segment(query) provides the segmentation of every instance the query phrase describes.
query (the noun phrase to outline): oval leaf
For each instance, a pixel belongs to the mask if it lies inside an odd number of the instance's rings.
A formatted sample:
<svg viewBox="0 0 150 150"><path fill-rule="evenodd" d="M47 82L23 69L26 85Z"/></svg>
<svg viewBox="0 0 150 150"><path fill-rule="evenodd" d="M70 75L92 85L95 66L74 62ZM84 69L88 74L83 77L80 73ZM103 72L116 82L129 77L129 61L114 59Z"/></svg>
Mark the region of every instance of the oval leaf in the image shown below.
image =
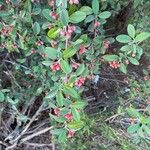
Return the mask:
<svg viewBox="0 0 150 150"><path fill-rule="evenodd" d="M85 19L86 17L86 13L81 11L77 11L73 13L70 17L71 18L69 18L71 23L79 23Z"/></svg>
<svg viewBox="0 0 150 150"><path fill-rule="evenodd" d="M133 25L129 24L127 28L128 35L133 38L135 37L135 29Z"/></svg>
<svg viewBox="0 0 150 150"><path fill-rule="evenodd" d="M123 43L128 43L132 41L132 39L127 35L122 34L122 35L117 36L116 39L118 42Z"/></svg>
<svg viewBox="0 0 150 150"><path fill-rule="evenodd" d="M64 60L63 59L60 63L61 69L67 74L71 72L72 70L71 66L69 65L68 61Z"/></svg>
<svg viewBox="0 0 150 150"><path fill-rule="evenodd" d="M92 7L94 14L96 14L97 15L99 11L99 6L100 8L99 3L99 1L97 0L92 0Z"/></svg>

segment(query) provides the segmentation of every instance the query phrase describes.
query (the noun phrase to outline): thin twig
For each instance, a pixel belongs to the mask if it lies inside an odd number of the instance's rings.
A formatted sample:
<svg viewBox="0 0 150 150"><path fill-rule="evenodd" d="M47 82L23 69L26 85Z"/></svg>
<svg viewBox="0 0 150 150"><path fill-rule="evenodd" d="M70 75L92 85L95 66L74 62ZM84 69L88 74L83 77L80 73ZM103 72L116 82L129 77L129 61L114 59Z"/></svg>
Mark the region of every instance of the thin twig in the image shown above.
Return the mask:
<svg viewBox="0 0 150 150"><path fill-rule="evenodd" d="M23 144L35 147L46 147L44 146L49 147L51 146L52 148L52 144L46 144L34 143L24 142Z"/></svg>
<svg viewBox="0 0 150 150"><path fill-rule="evenodd" d="M24 142L29 140L35 137L47 132L53 128L53 125L52 127L48 127L35 133L33 133L33 134L26 137L22 139L21 138L21 143L25 143Z"/></svg>
<svg viewBox="0 0 150 150"><path fill-rule="evenodd" d="M108 122L112 123L116 117L124 115L126 113L118 113L120 114L116 114L106 119L105 121Z"/></svg>

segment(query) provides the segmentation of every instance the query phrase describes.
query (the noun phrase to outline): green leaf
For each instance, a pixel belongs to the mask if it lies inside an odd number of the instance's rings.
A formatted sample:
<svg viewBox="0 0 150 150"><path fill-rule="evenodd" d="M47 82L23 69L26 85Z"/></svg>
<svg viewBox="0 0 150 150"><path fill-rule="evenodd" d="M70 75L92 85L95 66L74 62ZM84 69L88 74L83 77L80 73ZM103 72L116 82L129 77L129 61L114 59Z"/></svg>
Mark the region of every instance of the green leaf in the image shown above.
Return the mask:
<svg viewBox="0 0 150 150"><path fill-rule="evenodd" d="M137 132L140 137L145 139L145 136L143 131L143 127L140 127L138 131Z"/></svg>
<svg viewBox="0 0 150 150"><path fill-rule="evenodd" d="M49 132L54 135L58 135L65 129L62 128L60 129L54 129Z"/></svg>
<svg viewBox="0 0 150 150"><path fill-rule="evenodd" d="M69 87L65 87L63 90L64 94L70 95L70 96L74 98L78 98L79 96L77 92L74 88Z"/></svg>
<svg viewBox="0 0 150 150"><path fill-rule="evenodd" d="M65 128L64 131L63 129L59 135L58 140L60 143L64 143L66 141L67 137L67 130Z"/></svg>
<svg viewBox="0 0 150 150"><path fill-rule="evenodd" d="M71 23L79 23L83 21L86 17L86 13L85 13L81 11L77 11L75 12L71 15L69 19Z"/></svg>
<svg viewBox="0 0 150 150"><path fill-rule="evenodd" d="M99 11L99 6L100 8L99 4L99 1L97 0L92 0L92 8L95 15L97 15Z"/></svg>
<svg viewBox="0 0 150 150"><path fill-rule="evenodd" d="M146 125L142 125L143 129L146 134L150 136L150 128Z"/></svg>
<svg viewBox="0 0 150 150"><path fill-rule="evenodd" d="M133 38L135 37L135 29L133 25L129 24L127 28L128 35Z"/></svg>
<svg viewBox="0 0 150 150"><path fill-rule="evenodd" d="M103 59L106 61L111 61L118 60L119 57L116 55L107 55L103 56Z"/></svg>
<svg viewBox="0 0 150 150"><path fill-rule="evenodd" d="M40 33L40 26L38 22L35 22L33 25L33 29L35 35L36 33L36 35Z"/></svg>
<svg viewBox="0 0 150 150"><path fill-rule="evenodd" d="M76 121L80 121L80 115L77 109L73 107L72 109L71 107L71 111L73 115L74 120Z"/></svg>
<svg viewBox="0 0 150 150"><path fill-rule="evenodd" d="M66 120L64 117L60 116L57 117L57 116L50 114L50 117L54 119L55 121L59 123L63 123L67 121Z"/></svg>
<svg viewBox="0 0 150 150"><path fill-rule="evenodd" d="M119 68L121 72L122 72L126 74L127 73L127 69L125 64L121 63L120 68Z"/></svg>
<svg viewBox="0 0 150 150"><path fill-rule="evenodd" d="M136 132L137 132L140 127L140 125L138 124L134 124L132 125L127 128L127 132L131 134L135 133Z"/></svg>
<svg viewBox="0 0 150 150"><path fill-rule="evenodd" d="M2 30L3 26L1 22L0 23L0 32Z"/></svg>
<svg viewBox="0 0 150 150"><path fill-rule="evenodd" d="M94 15L90 15L85 18L85 23L87 23L91 22L95 19Z"/></svg>
<svg viewBox="0 0 150 150"><path fill-rule="evenodd" d="M92 8L88 6L84 6L82 7L81 7L79 11L83 12L87 15L89 15L93 13Z"/></svg>
<svg viewBox="0 0 150 150"><path fill-rule="evenodd" d="M56 100L58 104L58 106L63 106L64 102L64 98L63 95L61 91L59 91L56 96Z"/></svg>
<svg viewBox="0 0 150 150"><path fill-rule="evenodd" d="M136 58L128 57L129 61L134 65L139 65L139 64L138 60L134 59Z"/></svg>
<svg viewBox="0 0 150 150"><path fill-rule="evenodd" d="M67 26L69 21L68 11L65 9L63 9L60 14L60 17L61 21L64 26Z"/></svg>
<svg viewBox="0 0 150 150"><path fill-rule="evenodd" d="M83 64L81 64L76 71L76 75L78 76L82 74L85 69L85 65Z"/></svg>
<svg viewBox="0 0 150 150"><path fill-rule="evenodd" d="M124 52L127 52L131 50L130 46L128 45L124 45L126 46L122 46L120 50Z"/></svg>
<svg viewBox="0 0 150 150"><path fill-rule="evenodd" d="M44 52L48 55L49 58L54 60L55 59L57 58L57 54L58 54L56 49L55 49L51 47L46 47Z"/></svg>
<svg viewBox="0 0 150 150"><path fill-rule="evenodd" d="M72 47L69 48L64 51L63 52L63 58L66 59L71 57L76 54L77 50Z"/></svg>
<svg viewBox="0 0 150 150"><path fill-rule="evenodd" d="M108 11L103 11L105 12L101 12L98 16L102 19L106 19L110 17L111 15L112 14Z"/></svg>
<svg viewBox="0 0 150 150"><path fill-rule="evenodd" d="M49 66L53 63L50 61L42 61L42 64L46 66Z"/></svg>
<svg viewBox="0 0 150 150"><path fill-rule="evenodd" d="M140 118L141 116L139 112L135 109L131 107L127 109L127 113L132 117L136 118Z"/></svg>
<svg viewBox="0 0 150 150"><path fill-rule="evenodd" d="M43 9L42 13L45 18L49 21L53 20L52 19L50 15L50 10L48 9Z"/></svg>
<svg viewBox="0 0 150 150"><path fill-rule="evenodd" d="M47 34L50 39L54 39L58 36L61 29L55 28L56 27L52 28L48 31L48 34Z"/></svg>
<svg viewBox="0 0 150 150"><path fill-rule="evenodd" d="M77 101L73 103L72 106L73 107L77 109L83 109L86 105L87 104L83 101Z"/></svg>
<svg viewBox="0 0 150 150"><path fill-rule="evenodd" d="M84 125L85 124L81 121L74 121L68 124L68 128L72 129L77 130L81 129Z"/></svg>
<svg viewBox="0 0 150 150"><path fill-rule="evenodd" d="M142 121L143 124L150 125L150 117L146 118L145 117Z"/></svg>
<svg viewBox="0 0 150 150"><path fill-rule="evenodd" d="M0 102L3 102L5 98L3 93L0 91Z"/></svg>
<svg viewBox="0 0 150 150"><path fill-rule="evenodd" d="M53 99L56 95L58 91L57 90L53 90L49 92L45 97L45 99Z"/></svg>
<svg viewBox="0 0 150 150"><path fill-rule="evenodd" d="M132 41L132 39L127 35L122 34L122 35L117 36L116 39L118 42L123 43L128 43Z"/></svg>
<svg viewBox="0 0 150 150"><path fill-rule="evenodd" d="M135 37L135 41L137 42L141 42L145 40L150 37L150 33L146 32L144 32L140 34Z"/></svg>
<svg viewBox="0 0 150 150"><path fill-rule="evenodd" d="M67 74L71 73L72 69L70 65L67 60L61 60L60 63L61 69Z"/></svg>

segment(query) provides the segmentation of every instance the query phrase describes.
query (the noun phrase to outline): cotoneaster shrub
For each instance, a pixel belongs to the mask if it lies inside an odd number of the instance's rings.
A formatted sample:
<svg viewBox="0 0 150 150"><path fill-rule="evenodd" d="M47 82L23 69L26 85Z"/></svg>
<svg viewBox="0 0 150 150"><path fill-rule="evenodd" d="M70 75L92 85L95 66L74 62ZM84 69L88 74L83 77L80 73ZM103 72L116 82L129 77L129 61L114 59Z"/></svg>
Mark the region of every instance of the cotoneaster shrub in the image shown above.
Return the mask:
<svg viewBox="0 0 150 150"><path fill-rule="evenodd" d="M83 116L83 110L86 104L86 103L82 98L82 94L88 81L95 78L95 75L100 74L101 67L110 67L114 69L118 69L122 72L126 74L128 64L139 65L139 61L143 53L143 49L139 45L150 36L150 33L146 32L137 32L133 25L129 24L127 28L127 34L122 34L115 37L111 37L107 38L105 35L105 25L112 14L113 10L108 11L106 6L98 0L93 0L87 3L89 5L82 5L79 0L52 0L45 4L41 4L36 1L27 0L23 2L18 0L8 0L0 2L0 16L1 20L0 25L0 39L1 45L0 52L8 53L13 58L7 57L3 60L15 65L17 71L22 73L35 81L30 83L33 85L37 82L40 82L37 88L32 94L39 95L44 94L43 103L43 107L48 107L49 111L49 115L51 119L50 123L52 127L51 133L58 138L58 142L65 142L67 138L73 137L78 130L82 129L84 125ZM17 111L17 106L11 98L11 90L9 91L2 89L0 93L0 101L13 105L14 111ZM123 46L112 53L111 46L114 42L118 42ZM26 117L21 121L25 123L28 122L27 116L23 116ZM18 96L18 103L20 100Z"/></svg>

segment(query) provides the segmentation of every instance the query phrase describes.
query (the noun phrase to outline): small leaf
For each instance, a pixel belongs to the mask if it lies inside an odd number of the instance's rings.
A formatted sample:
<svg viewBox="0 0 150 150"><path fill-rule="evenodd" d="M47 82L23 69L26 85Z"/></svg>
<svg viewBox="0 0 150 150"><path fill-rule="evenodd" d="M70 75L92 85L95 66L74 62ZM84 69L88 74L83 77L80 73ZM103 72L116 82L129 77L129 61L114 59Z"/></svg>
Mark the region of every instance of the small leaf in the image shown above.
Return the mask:
<svg viewBox="0 0 150 150"><path fill-rule="evenodd" d="M58 135L65 129L62 128L60 129L54 129L49 132L54 135Z"/></svg>
<svg viewBox="0 0 150 150"><path fill-rule="evenodd" d="M42 12L43 16L49 21L53 20L52 19L50 15L50 10L48 9L44 9Z"/></svg>
<svg viewBox="0 0 150 150"><path fill-rule="evenodd" d="M119 57L116 55L104 55L103 58L104 60L110 62L108 61L113 61L118 60Z"/></svg>
<svg viewBox="0 0 150 150"><path fill-rule="evenodd" d="M127 130L128 133L132 134L136 132L137 132L137 131L140 127L140 125L138 124L134 124L130 126L129 126Z"/></svg>
<svg viewBox="0 0 150 150"><path fill-rule="evenodd" d="M92 8L88 6L84 6L82 7L81 7L79 11L83 12L87 15L93 14L92 13Z"/></svg>
<svg viewBox="0 0 150 150"><path fill-rule="evenodd" d="M136 118L140 118L141 116L139 112L135 109L131 107L127 109L127 113L132 117Z"/></svg>
<svg viewBox="0 0 150 150"><path fill-rule="evenodd" d="M129 24L127 28L128 34L130 37L134 38L135 36L135 29L133 25Z"/></svg>
<svg viewBox="0 0 150 150"><path fill-rule="evenodd" d="M60 14L61 21L64 26L67 26L69 21L68 11L65 9L63 9Z"/></svg>
<svg viewBox="0 0 150 150"><path fill-rule="evenodd" d="M84 125L85 124L81 121L74 121L68 124L68 128L72 129L77 130L81 129Z"/></svg>
<svg viewBox="0 0 150 150"><path fill-rule="evenodd" d="M56 59L57 57L57 50L51 47L46 47L45 50L46 55L47 54L50 59Z"/></svg>
<svg viewBox="0 0 150 150"><path fill-rule="evenodd" d="M117 36L116 39L118 42L123 43L128 43L132 41L132 39L127 35L122 34L122 35Z"/></svg>
<svg viewBox="0 0 150 150"><path fill-rule="evenodd" d="M128 45L124 45L126 46L122 46L120 50L124 52L127 52L131 50L130 46Z"/></svg>
<svg viewBox="0 0 150 150"><path fill-rule="evenodd" d="M85 18L85 23L87 23L91 22L95 19L94 15L90 15Z"/></svg>
<svg viewBox="0 0 150 150"><path fill-rule="evenodd" d="M79 23L85 19L86 17L86 13L85 13L81 11L77 11L73 13L70 17L71 18L69 18L71 23Z"/></svg>
<svg viewBox="0 0 150 150"><path fill-rule="evenodd" d="M3 102L5 98L3 93L0 91L0 102Z"/></svg>
<svg viewBox="0 0 150 150"><path fill-rule="evenodd" d="M85 65L83 64L81 64L76 71L76 75L78 76L82 74L85 69Z"/></svg>
<svg viewBox="0 0 150 150"><path fill-rule="evenodd" d="M69 65L68 61L64 60L61 60L60 63L61 69L67 74L71 72L72 70L71 66Z"/></svg>
<svg viewBox="0 0 150 150"><path fill-rule="evenodd" d="M99 11L99 6L100 8L99 4L99 1L97 0L92 0L92 8L95 15L97 15Z"/></svg>
<svg viewBox="0 0 150 150"><path fill-rule="evenodd" d="M63 90L64 94L70 95L70 96L74 98L78 98L79 96L75 89L70 87L65 87Z"/></svg>
<svg viewBox="0 0 150 150"><path fill-rule="evenodd" d="M120 68L119 68L121 72L122 72L126 74L127 73L127 69L125 64L121 63Z"/></svg>
<svg viewBox="0 0 150 150"><path fill-rule="evenodd" d="M42 61L42 64L46 66L49 66L53 63L50 61Z"/></svg>
<svg viewBox="0 0 150 150"><path fill-rule="evenodd" d="M48 31L48 33L47 34L50 39L54 39L58 36L61 29L55 28L56 27L52 28Z"/></svg>
<svg viewBox="0 0 150 150"><path fill-rule="evenodd" d="M64 131L63 129L59 135L58 140L60 143L64 143L66 141L67 137L67 130L65 128Z"/></svg>
<svg viewBox="0 0 150 150"><path fill-rule="evenodd" d="M129 61L134 65L139 65L139 64L138 60L134 59L136 58L128 57Z"/></svg>
<svg viewBox="0 0 150 150"><path fill-rule="evenodd" d="M69 48L64 51L63 50L63 55L64 59L70 58L71 57L76 54L77 50L72 47Z"/></svg>
<svg viewBox="0 0 150 150"><path fill-rule="evenodd" d="M83 109L86 105L87 104L83 101L77 101L73 103L72 106L73 107L77 109Z"/></svg>
<svg viewBox="0 0 150 150"><path fill-rule="evenodd" d="M59 91L56 96L56 100L58 104L58 106L63 106L64 102L64 98L63 95L61 91Z"/></svg>
<svg viewBox="0 0 150 150"><path fill-rule="evenodd" d="M71 111L73 115L74 120L76 121L80 121L80 115L77 109L75 108L71 108Z"/></svg>
<svg viewBox="0 0 150 150"><path fill-rule="evenodd" d="M150 37L150 33L146 32L144 32L140 34L135 37L135 41L137 42L141 42L145 40Z"/></svg>
<svg viewBox="0 0 150 150"><path fill-rule="evenodd" d="M36 35L40 33L40 26L38 22L35 22L33 25L33 30Z"/></svg>
<svg viewBox="0 0 150 150"><path fill-rule="evenodd" d="M58 91L57 90L53 90L49 92L45 97L45 99L51 99L55 97Z"/></svg>
<svg viewBox="0 0 150 150"><path fill-rule="evenodd" d="M105 12L101 12L98 16L102 19L106 19L110 17L111 15L112 14L108 11L103 11Z"/></svg>

